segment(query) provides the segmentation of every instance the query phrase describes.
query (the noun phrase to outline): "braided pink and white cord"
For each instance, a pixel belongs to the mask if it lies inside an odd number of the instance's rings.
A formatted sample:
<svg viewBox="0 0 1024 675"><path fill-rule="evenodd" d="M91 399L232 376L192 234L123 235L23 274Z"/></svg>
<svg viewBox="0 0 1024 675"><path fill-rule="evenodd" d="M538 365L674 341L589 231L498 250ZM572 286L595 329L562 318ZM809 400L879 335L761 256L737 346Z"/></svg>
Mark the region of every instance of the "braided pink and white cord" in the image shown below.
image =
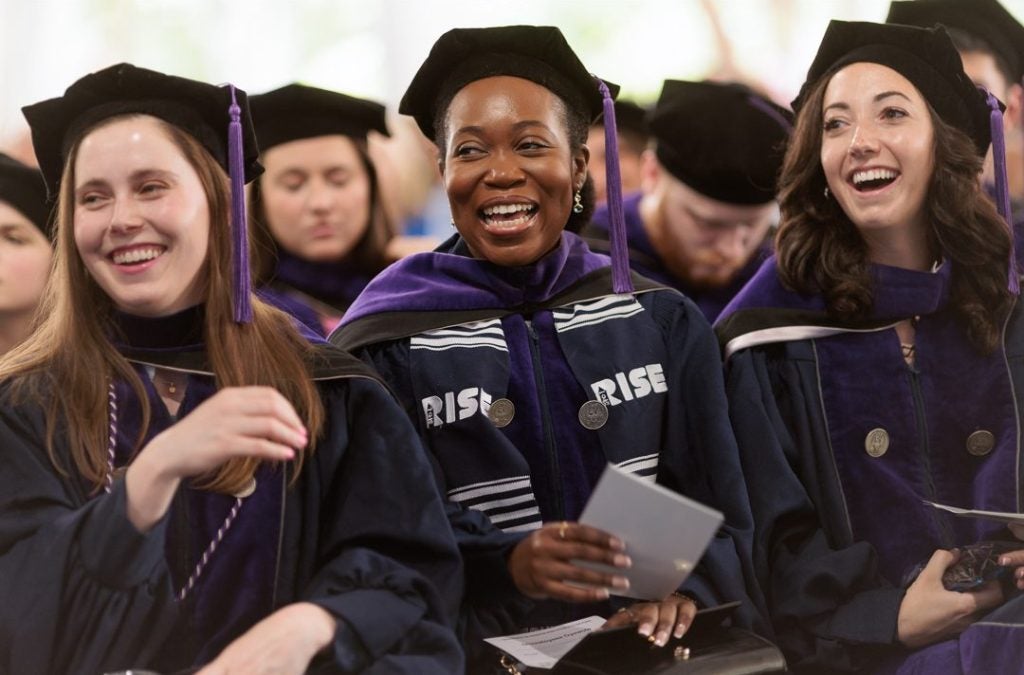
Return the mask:
<svg viewBox="0 0 1024 675"><path fill-rule="evenodd" d="M184 601L194 588L201 576L205 568L237 517L243 503L243 497L235 496L235 503L200 558L184 586L176 594L178 601ZM115 386L112 381L108 388L108 407L109 429L107 467L105 491L111 493L115 469L117 426L117 398Z"/></svg>
<svg viewBox="0 0 1024 675"><path fill-rule="evenodd" d="M109 494L113 486L113 475L114 471L117 429L117 399L115 386L112 380L108 385L108 408L109 430L108 444L107 471L105 479L105 492Z"/></svg>

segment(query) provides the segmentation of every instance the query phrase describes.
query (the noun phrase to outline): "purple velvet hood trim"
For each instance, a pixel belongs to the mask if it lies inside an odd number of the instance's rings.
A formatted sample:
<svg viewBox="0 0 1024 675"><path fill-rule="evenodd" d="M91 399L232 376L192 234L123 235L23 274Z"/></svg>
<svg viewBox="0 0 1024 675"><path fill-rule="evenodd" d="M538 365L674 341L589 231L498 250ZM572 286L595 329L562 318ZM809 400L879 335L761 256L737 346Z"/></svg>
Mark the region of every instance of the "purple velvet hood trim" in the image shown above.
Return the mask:
<svg viewBox="0 0 1024 675"><path fill-rule="evenodd" d="M952 273L952 263L946 262L934 273L910 270L877 264L871 266L874 300L870 318L876 320L899 320L911 316L933 312L941 306L947 296ZM824 298L821 294L803 295L783 287L777 272L776 259L774 255L765 261L751 280L723 311L719 318L720 322L739 311L750 309L793 309L824 313L826 309Z"/></svg>
<svg viewBox="0 0 1024 675"><path fill-rule="evenodd" d="M281 249L278 254L278 263L274 274L275 280L283 283L326 303L340 305L339 310L349 305L354 300L370 281L371 276L356 270L351 260L324 262L314 262L301 259Z"/></svg>
<svg viewBox="0 0 1024 675"><path fill-rule="evenodd" d="M387 268L370 283L345 314L342 326L371 315L388 312L429 312L511 308L534 302L542 302L567 289L586 275L612 264L607 256L591 252L585 243L575 234L563 232L559 246L533 264L521 267L505 267L457 253L432 252L416 254L403 259ZM455 251L465 247L457 244Z"/></svg>

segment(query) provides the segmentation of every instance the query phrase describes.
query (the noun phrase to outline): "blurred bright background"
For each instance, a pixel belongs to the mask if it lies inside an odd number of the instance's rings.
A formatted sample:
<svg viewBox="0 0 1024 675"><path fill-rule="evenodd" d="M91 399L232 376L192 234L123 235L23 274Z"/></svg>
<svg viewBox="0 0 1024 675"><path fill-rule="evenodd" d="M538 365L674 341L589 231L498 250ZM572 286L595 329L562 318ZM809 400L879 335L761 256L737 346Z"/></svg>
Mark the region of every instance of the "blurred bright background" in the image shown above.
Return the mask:
<svg viewBox="0 0 1024 675"><path fill-rule="evenodd" d="M622 86L623 95L642 103L654 102L664 78L739 80L751 85L785 105L795 96L829 19L884 21L889 0L410 0L0 0L0 149L31 163L34 159L20 106L62 94L68 85L86 73L122 62L215 83L230 82L254 94L294 81L378 100L392 107L392 139L370 144L398 223L433 208L433 220L447 227L447 205L439 188L431 149L408 119L398 118L393 109L436 38L450 28L524 23L557 25L591 71ZM1011 13L1024 20L1024 0L1002 0Z"/></svg>
<svg viewBox="0 0 1024 675"><path fill-rule="evenodd" d="M732 78L758 85L781 102L789 101L799 85L829 18L883 21L888 0L515 0L506 2L451 0L0 0L0 148L16 144L25 129L19 110L22 105L57 95L83 74L121 61L212 82L231 82L251 92L261 92L295 80L395 104L434 40L449 27L521 23L558 25L591 71L623 85L623 93L645 102L655 98L663 78ZM1003 0L1012 13L1024 18L1024 0Z"/></svg>

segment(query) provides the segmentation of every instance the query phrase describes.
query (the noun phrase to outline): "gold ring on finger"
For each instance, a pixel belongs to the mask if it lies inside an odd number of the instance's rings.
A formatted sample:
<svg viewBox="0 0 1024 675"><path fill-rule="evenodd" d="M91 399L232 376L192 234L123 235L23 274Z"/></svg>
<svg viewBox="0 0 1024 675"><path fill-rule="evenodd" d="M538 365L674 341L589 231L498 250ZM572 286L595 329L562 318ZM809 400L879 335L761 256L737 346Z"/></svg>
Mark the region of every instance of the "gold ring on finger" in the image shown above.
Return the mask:
<svg viewBox="0 0 1024 675"><path fill-rule="evenodd" d="M671 596L687 601L692 604L697 608L698 604L696 600L690 596L682 593L677 592L673 592Z"/></svg>
<svg viewBox="0 0 1024 675"><path fill-rule="evenodd" d="M560 539L565 540L566 538L566 532L569 525L567 521L561 521L559 525L558 531L558 535Z"/></svg>

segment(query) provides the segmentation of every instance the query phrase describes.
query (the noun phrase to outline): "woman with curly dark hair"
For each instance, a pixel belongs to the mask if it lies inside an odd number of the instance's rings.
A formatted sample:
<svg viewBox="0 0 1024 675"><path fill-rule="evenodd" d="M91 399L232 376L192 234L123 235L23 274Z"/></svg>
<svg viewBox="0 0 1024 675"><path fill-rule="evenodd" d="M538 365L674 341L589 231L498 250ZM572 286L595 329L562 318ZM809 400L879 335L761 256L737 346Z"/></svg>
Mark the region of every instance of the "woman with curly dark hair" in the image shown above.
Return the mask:
<svg viewBox="0 0 1024 675"><path fill-rule="evenodd" d="M832 22L795 104L797 123L780 178L781 221L775 255L724 312L717 328L726 355L727 386L755 521L755 560L776 632L794 671L961 672L961 668L995 672L1023 661L1013 649L1024 612L1019 601L1004 602L1004 589L1024 588L1023 546L1001 522L953 517L923 501L990 511L1020 511L1020 407L1014 391L1023 378L1024 322L1017 300L1018 274L1011 261L1011 231L981 189L978 178L989 143L1001 133L998 101L973 87L945 31L876 24Z"/></svg>

